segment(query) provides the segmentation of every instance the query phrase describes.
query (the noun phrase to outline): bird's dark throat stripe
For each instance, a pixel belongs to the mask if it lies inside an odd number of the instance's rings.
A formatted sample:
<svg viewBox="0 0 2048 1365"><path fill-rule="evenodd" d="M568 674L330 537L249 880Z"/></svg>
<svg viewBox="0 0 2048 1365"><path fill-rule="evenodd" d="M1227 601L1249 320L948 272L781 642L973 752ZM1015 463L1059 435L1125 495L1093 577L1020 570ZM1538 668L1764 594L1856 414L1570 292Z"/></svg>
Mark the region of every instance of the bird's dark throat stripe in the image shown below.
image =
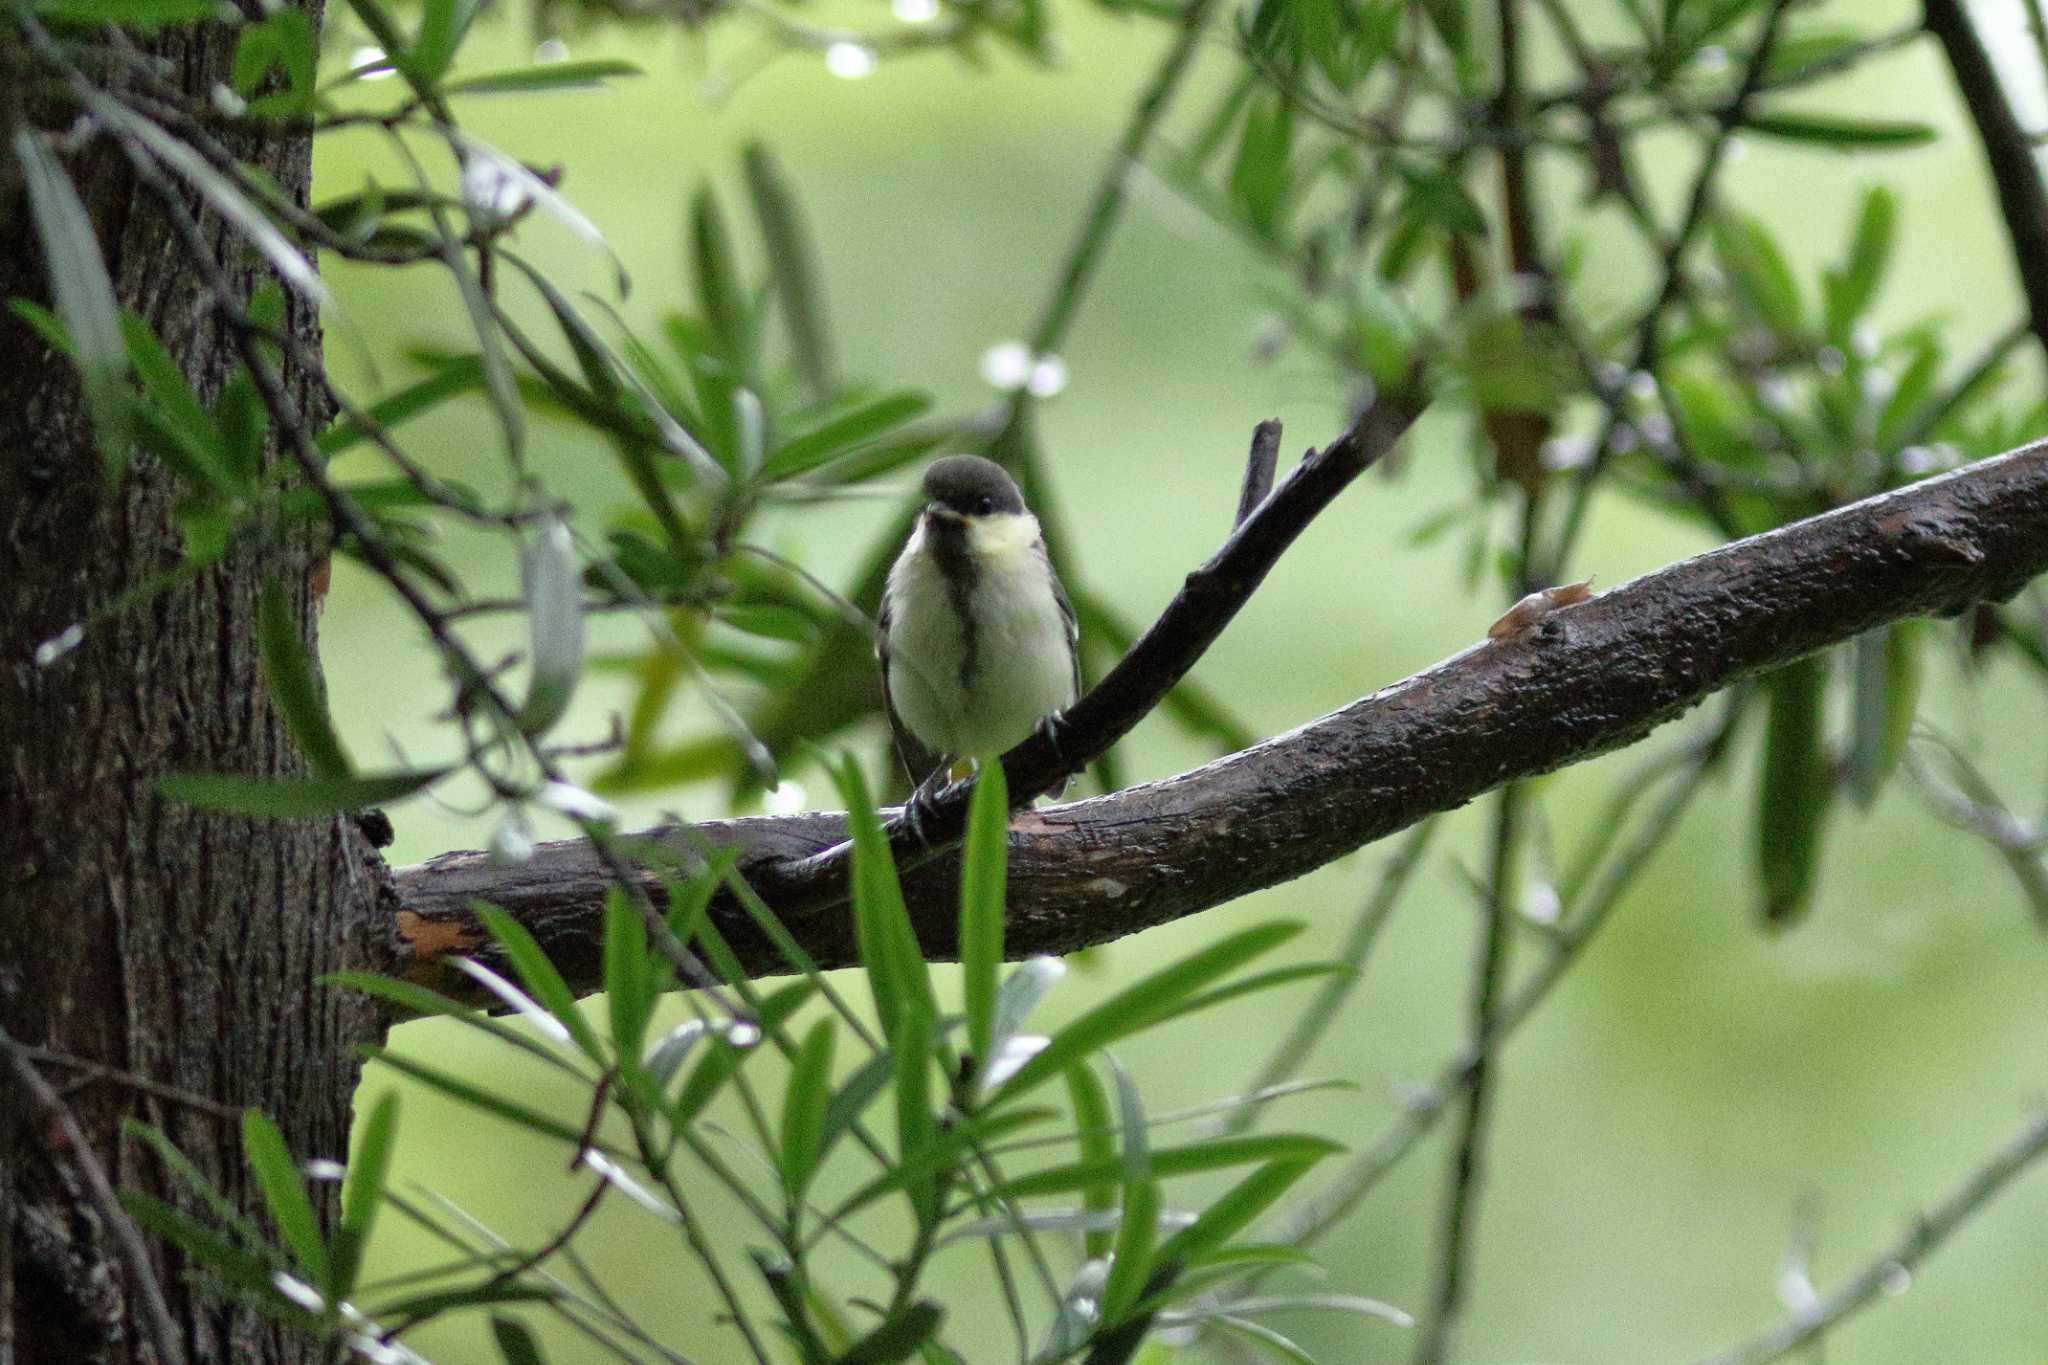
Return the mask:
<svg viewBox="0 0 2048 1365"><path fill-rule="evenodd" d="M959 679L962 688L970 688L979 667L979 638L971 603L978 584L980 567L967 546L970 523L957 515L925 515L925 538L929 552L944 578L950 603L961 633L962 645Z"/></svg>

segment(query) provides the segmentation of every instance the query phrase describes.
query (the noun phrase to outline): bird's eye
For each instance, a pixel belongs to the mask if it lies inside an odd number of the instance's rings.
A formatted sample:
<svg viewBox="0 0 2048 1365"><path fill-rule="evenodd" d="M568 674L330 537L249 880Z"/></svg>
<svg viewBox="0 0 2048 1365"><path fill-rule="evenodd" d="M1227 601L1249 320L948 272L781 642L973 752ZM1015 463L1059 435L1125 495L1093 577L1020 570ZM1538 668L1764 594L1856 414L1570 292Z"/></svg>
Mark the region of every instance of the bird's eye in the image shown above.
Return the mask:
<svg viewBox="0 0 2048 1365"><path fill-rule="evenodd" d="M992 498L984 496L978 499L975 504L976 515L988 515L993 513L996 507Z"/></svg>

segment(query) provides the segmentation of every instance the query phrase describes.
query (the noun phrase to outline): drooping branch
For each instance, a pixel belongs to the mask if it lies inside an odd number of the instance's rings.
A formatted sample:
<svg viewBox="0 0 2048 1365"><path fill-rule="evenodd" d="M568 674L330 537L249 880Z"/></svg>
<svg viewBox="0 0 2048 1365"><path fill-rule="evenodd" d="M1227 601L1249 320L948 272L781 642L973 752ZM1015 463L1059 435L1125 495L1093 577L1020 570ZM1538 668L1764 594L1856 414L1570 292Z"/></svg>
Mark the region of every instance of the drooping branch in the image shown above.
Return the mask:
<svg viewBox="0 0 2048 1365"><path fill-rule="evenodd" d="M1507 782L1623 747L1727 685L1889 622L2008 596L2048 567L2048 441L1685 560L1469 650L1294 731L1186 773L1074 804L1020 813L1012 824L1008 951L1015 955L1065 952L1127 935L1286 881ZM467 902L487 898L522 920L579 990L598 988L605 867L585 843L545 844L525 866L498 869L481 853L452 853L401 873L400 934L411 972L456 994L464 989L435 959L484 942ZM658 834L689 850L692 839L740 849L739 870L770 889L845 836L843 815L817 813L708 823ZM956 953L956 861L943 857L907 874L904 885L922 944L935 960ZM769 895L802 945L826 968L854 961L850 916L839 910L801 914ZM739 909L713 908L747 970L767 976L785 967Z"/></svg>

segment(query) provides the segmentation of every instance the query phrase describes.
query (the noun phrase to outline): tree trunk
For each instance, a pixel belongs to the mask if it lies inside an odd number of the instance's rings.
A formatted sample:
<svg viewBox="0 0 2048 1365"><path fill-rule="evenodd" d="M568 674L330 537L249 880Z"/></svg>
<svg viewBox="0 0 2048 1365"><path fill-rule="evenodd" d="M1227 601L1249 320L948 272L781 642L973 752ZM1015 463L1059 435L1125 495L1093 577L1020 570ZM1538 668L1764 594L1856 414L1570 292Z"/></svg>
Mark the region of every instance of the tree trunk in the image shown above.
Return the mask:
<svg viewBox="0 0 2048 1365"><path fill-rule="evenodd" d="M196 812L157 799L156 778L180 769L292 775L304 766L268 695L252 633L262 586L279 582L310 644L319 600L312 573L325 548L309 537L244 537L219 568L99 622L91 614L180 559L176 479L140 456L115 488L104 477L73 371L14 318L0 314L0 878L0 1024L15 1041L276 1117L297 1156L345 1157L357 1043L374 1037L375 1017L357 998L315 984L319 974L371 961L373 910L388 883L381 860L345 819L269 824ZM103 1217L62 1134L0 1068L0 1361L124 1363L158 1358ZM233 352L157 201L104 139L70 162L122 304L150 320L205 399L233 370ZM234 1117L40 1056L35 1066L58 1089L112 1182L184 1201L155 1159L118 1132L124 1114L156 1123L230 1195L251 1203ZM186 1360L252 1362L313 1360L325 1354L202 1292L160 1247L150 1252ZM0 166L0 295L49 300L17 167ZM149 41L187 91L202 97L227 73L234 35L213 25ZM278 137L241 149L303 202L309 184L310 140ZM237 237L212 213L199 214L203 228L243 290L258 280ZM77 649L39 667L35 647L78 623L89 623ZM306 373L284 378L305 412L321 411ZM312 341L318 320L294 300L289 325ZM73 111L15 107L6 113L64 124Z"/></svg>

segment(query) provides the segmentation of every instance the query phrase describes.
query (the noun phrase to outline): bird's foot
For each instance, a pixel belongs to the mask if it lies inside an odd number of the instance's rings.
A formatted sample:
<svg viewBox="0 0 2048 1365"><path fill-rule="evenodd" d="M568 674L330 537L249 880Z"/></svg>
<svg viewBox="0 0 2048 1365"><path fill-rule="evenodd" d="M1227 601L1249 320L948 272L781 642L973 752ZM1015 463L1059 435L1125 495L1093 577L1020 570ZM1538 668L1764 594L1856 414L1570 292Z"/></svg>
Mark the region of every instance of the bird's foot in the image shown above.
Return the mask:
<svg viewBox="0 0 2048 1365"><path fill-rule="evenodd" d="M1064 793L1073 776L1073 767L1067 755L1063 740L1069 728L1064 711L1053 711L1041 718L1034 728L1034 734L1044 740L1052 749L1063 775L1058 787L1046 794L1055 799Z"/></svg>
<svg viewBox="0 0 2048 1365"><path fill-rule="evenodd" d="M927 822L936 816L936 797L952 782L948 767L941 766L928 775L909 795L902 808L901 819L913 838L918 844L929 847L932 841L927 832Z"/></svg>

